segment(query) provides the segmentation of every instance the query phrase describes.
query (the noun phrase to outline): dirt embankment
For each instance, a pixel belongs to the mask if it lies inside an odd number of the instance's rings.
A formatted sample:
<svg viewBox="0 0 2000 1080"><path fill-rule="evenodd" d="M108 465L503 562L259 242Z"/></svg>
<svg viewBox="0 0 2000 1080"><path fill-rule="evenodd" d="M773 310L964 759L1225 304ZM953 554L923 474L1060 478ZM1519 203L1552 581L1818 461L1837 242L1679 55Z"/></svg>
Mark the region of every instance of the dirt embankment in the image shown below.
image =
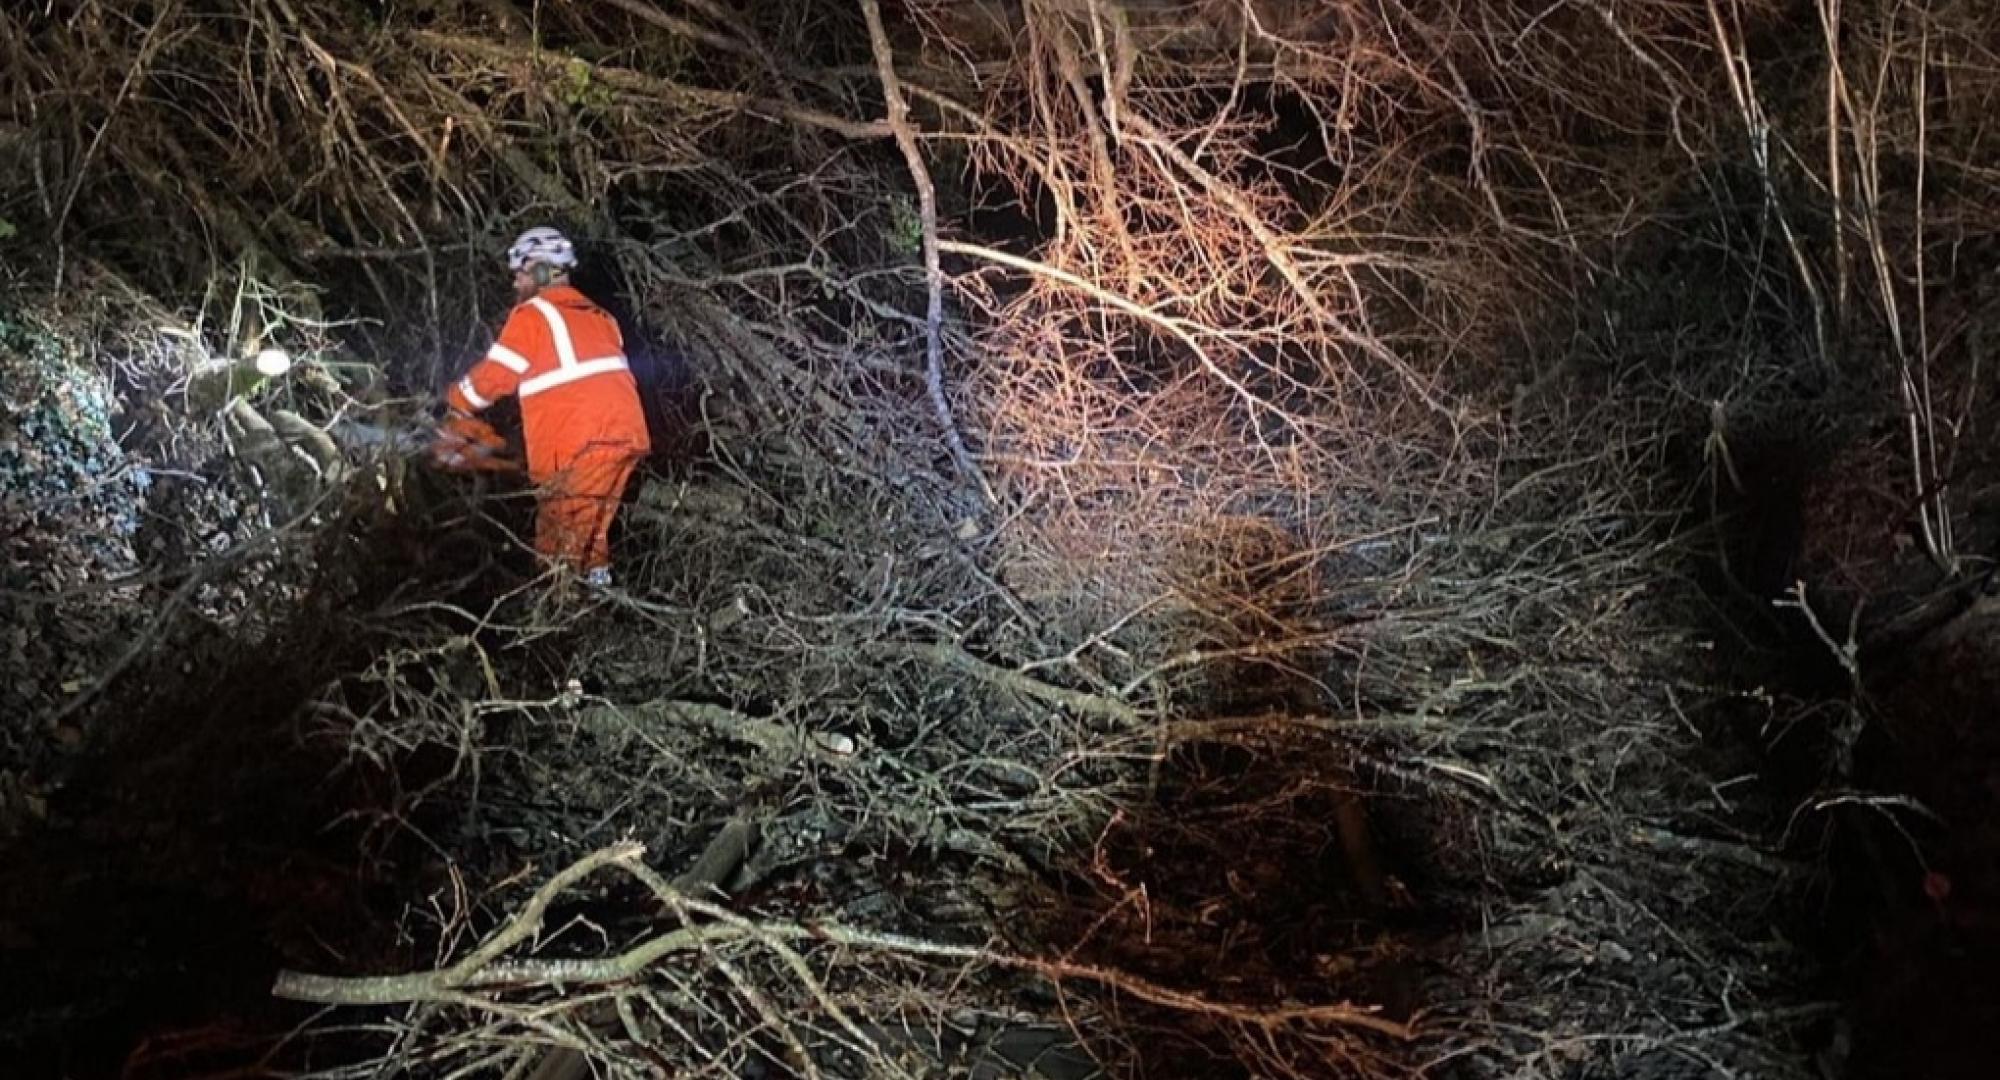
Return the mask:
<svg viewBox="0 0 2000 1080"><path fill-rule="evenodd" d="M1955 547L1948 567L1928 550L1919 519L1899 513L1905 423L1855 408L1845 425L1791 433L1770 443L1743 442L1746 483L1727 503L1733 524L1723 532L1730 623L1748 647L1735 665L1740 677L1770 687L1771 697L1739 722L1765 755L1764 773L1791 804L1784 836L1788 847L1814 856L1818 869L1799 912L1799 934L1826 959L1829 983L1852 1006L1836 1044L1841 1075L1974 1077L1990 1068L1978 1033L1995 1023L1994 966L1999 959L2000 837L1991 824L2000 796L2000 746L1985 720L1999 703L2000 617L1995 617L1993 552L2000 549L2000 504L1994 503L1995 458L1977 433L1993 430L1994 405L1979 388L1958 384L1942 396L1964 403L1962 444L1948 492Z"/></svg>

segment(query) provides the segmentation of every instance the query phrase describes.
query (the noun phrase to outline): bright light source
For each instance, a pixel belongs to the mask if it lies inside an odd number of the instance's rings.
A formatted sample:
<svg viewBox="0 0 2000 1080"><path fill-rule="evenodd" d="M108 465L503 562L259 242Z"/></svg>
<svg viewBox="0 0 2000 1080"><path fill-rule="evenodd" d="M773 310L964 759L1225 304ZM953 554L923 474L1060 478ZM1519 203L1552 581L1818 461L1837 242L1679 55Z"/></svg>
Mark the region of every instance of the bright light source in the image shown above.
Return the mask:
<svg viewBox="0 0 2000 1080"><path fill-rule="evenodd" d="M267 348L259 352L254 359L255 370L266 377L276 377L284 374L291 368L292 360L288 353L281 349Z"/></svg>

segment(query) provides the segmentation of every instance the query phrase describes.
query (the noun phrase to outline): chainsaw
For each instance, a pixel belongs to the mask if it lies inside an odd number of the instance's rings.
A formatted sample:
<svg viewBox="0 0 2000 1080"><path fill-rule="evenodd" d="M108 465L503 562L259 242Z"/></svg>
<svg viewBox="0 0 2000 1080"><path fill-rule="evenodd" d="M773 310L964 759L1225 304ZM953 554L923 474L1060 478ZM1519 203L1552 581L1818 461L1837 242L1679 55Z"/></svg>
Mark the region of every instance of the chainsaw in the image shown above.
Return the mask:
<svg viewBox="0 0 2000 1080"><path fill-rule="evenodd" d="M341 420L334 425L333 436L342 446L373 449L400 456L425 459L432 467L449 472L518 472L523 466L511 453L505 437L484 420L452 413L439 421L406 425L380 425L354 420Z"/></svg>

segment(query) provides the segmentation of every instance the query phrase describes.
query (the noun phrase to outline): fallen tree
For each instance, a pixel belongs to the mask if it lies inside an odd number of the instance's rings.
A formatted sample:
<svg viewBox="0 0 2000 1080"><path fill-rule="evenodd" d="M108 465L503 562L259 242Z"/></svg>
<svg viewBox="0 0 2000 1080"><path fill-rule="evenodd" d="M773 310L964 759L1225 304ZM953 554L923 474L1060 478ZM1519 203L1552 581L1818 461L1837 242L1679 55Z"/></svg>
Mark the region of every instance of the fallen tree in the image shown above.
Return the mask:
<svg viewBox="0 0 2000 1080"><path fill-rule="evenodd" d="M455 876L419 929L436 964L281 978L287 998L376 1009L360 1032L329 1019L283 1044L289 1066L318 1075L523 1073L557 1047L606 1075L938 1073L968 1045L1060 1029L1070 1067L1149 1075L1639 1075L1693 1064L1799 1077L1832 1009L1803 990L1808 962L1779 932L1803 871L1774 794L1723 783L1756 767L1731 718L1760 704L1719 665L1690 512L1728 483L1749 433L1826 392L1887 408L1912 448L1897 488L1918 517L1922 557L1953 564L1948 353L1927 346L1901 266L1950 238L1891 225L1884 163L1975 173L1978 124L1923 111L1934 70L1981 87L1978 12L1939 3L1922 35L1871 5L1789 54L1832 74L1824 118L1752 65L1751 37L1799 40L1796 14L1755 3L1170 5L1108 0L981 5L444 2L399 8L234 0L128 9L86 2L0 16L23 175L0 206L51 251L57 294L89 265L192 309L205 357L291 344L328 385L223 389L216 438L289 478L264 504L329 510L301 575L370 649L300 706L357 769L427 771L370 812L381 833L420 832ZM575 231L640 347L687 356L694 384L682 411L707 453L657 476L626 517L620 591L578 600L544 596L508 551L506 507L428 512L393 459L327 444L356 413L407 414L474 352L500 312L491 252L515 226L550 218ZM746 813L761 833L716 898L671 885L625 836L677 864ZM408 581L355 583L372 544L415 534ZM258 317L217 320L195 286L227 274ZM1866 323L1898 343L1886 368L1838 353ZM135 208L171 238L111 233ZM1882 74L1872 95L1841 81L1871 63Z"/></svg>

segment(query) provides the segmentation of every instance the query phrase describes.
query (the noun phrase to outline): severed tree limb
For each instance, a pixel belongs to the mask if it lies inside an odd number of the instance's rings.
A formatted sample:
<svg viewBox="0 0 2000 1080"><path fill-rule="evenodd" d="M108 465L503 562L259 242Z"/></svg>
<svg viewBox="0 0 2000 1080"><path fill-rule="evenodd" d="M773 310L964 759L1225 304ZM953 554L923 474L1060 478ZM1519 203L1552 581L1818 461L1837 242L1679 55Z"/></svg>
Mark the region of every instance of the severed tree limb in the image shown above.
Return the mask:
<svg viewBox="0 0 2000 1080"><path fill-rule="evenodd" d="M942 427L954 461L963 475L978 481L990 500L993 496L962 440L944 392L942 330L943 278L940 261L935 188L908 117L909 105L903 94L877 0L859 0L866 20L887 109L887 122L903 154L918 196L926 287L925 341L926 345L926 385L931 404Z"/></svg>
<svg viewBox="0 0 2000 1080"><path fill-rule="evenodd" d="M726 884L736 872L757 842L759 831L757 823L749 818L739 817L731 820L717 833L690 868L671 883L676 892L697 896L712 893L727 897ZM558 1046L546 1053L529 1074L528 1080L579 1080L589 1074L588 1058L572 1047Z"/></svg>
<svg viewBox="0 0 2000 1080"><path fill-rule="evenodd" d="M700 726L726 738L756 747L772 757L784 761L807 756L828 760L846 759L853 751L852 741L843 736L814 732L794 725L753 716L724 706L682 700L659 700L632 705L599 707L582 713L584 723L651 721L657 723Z"/></svg>
<svg viewBox="0 0 2000 1080"><path fill-rule="evenodd" d="M715 836L688 870L673 880L672 885L676 891L697 897L711 890L725 894L727 884L757 844L760 830L756 821L742 816L730 820Z"/></svg>
<svg viewBox="0 0 2000 1080"><path fill-rule="evenodd" d="M645 848L637 842L626 842L603 848L555 874L531 896L524 908L487 940L454 965L430 972L368 979L353 979L280 971L271 993L282 999L335 1004L385 1004L421 1000L466 988L548 977L551 964L567 964L563 961L495 964L503 954L540 931L549 904L573 884L604 867L641 857ZM523 980L508 977L514 972L521 973Z"/></svg>
<svg viewBox="0 0 2000 1080"><path fill-rule="evenodd" d="M446 968L404 975L348 978L281 972L272 991L275 997L323 1004L374 1005L432 1001L463 1002L465 990L513 985L559 985L569 988L631 981L665 958L729 942L751 942L769 948L812 987L819 983L791 943L827 942L855 949L927 959L989 965L1034 974L1053 982L1083 981L1160 1006L1209 1015L1267 1031L1299 1023L1334 1024L1403 1040L1415 1037L1412 1026L1381 1017L1376 1009L1346 1002L1322 1005L1294 1004L1266 1007L1217 1002L1113 969L1058 959L1041 959L998 952L984 946L949 944L900 934L821 923L753 922L723 907L685 895L641 862L643 845L627 841L604 848L560 872L536 892L522 912L466 958ZM633 875L671 909L718 920L711 924L685 927L654 937L612 957L584 960L499 960L501 954L534 934L552 898L588 874L613 865Z"/></svg>
<svg viewBox="0 0 2000 1080"><path fill-rule="evenodd" d="M950 667L986 682L1079 714L1100 716L1130 725L1137 725L1142 718L1138 709L1115 698L1059 686L1033 677L1020 671L999 666L977 657L950 641L936 641L929 643L884 643L870 646L869 651L881 656L920 659Z"/></svg>
<svg viewBox="0 0 2000 1080"><path fill-rule="evenodd" d="M337 481L344 472L345 460L337 443L327 431L289 410L273 409L268 418L274 430L289 445L305 453L318 468L321 476L329 481Z"/></svg>
<svg viewBox="0 0 2000 1080"><path fill-rule="evenodd" d="M283 999L333 1004L366 1005L441 999L442 995L464 990L537 983L603 983L633 976L660 958L676 952L746 936L741 929L724 926L689 927L655 938L612 960L500 960L501 955L539 932L547 909L556 897L590 874L614 864L630 868L644 853L643 844L626 841L597 851L552 876L499 931L459 962L438 970L397 976L348 978L280 971L272 995ZM746 819L734 819L713 839L691 869L674 880L671 887L677 897L722 885L754 844L758 826Z"/></svg>

